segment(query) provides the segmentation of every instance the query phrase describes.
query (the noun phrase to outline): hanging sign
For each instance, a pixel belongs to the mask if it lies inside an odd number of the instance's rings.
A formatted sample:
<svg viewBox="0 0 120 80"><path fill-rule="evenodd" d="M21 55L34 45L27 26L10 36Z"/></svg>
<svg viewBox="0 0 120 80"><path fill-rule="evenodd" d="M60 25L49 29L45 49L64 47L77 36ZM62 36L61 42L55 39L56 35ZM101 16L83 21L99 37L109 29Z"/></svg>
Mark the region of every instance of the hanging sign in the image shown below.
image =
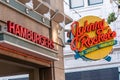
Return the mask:
<svg viewBox="0 0 120 80"><path fill-rule="evenodd" d="M117 41L113 39L116 37L116 32L111 30L110 26L105 22L105 20L95 16L87 16L85 17L84 17L78 21L73 22L71 26L71 30L69 31L67 35L69 38L68 42L70 42L70 46L72 50L76 53L75 55L75 59L80 58L84 59L85 60L99 60L103 58L107 60L108 61L112 60L111 59L111 58L112 57L108 56L112 49L113 45L117 44Z"/></svg>

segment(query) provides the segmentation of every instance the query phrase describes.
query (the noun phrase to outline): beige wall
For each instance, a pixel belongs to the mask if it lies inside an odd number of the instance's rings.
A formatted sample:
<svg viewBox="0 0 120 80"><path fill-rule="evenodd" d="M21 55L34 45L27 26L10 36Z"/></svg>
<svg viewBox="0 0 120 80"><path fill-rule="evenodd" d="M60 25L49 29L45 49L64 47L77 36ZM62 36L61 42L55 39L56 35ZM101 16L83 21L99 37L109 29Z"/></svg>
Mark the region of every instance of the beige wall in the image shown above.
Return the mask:
<svg viewBox="0 0 120 80"><path fill-rule="evenodd" d="M27 28L33 31L43 35L44 36L48 37L49 39L49 28L48 28L41 24L31 19L26 16L21 14L22 13L19 13L16 11L10 8L8 8L8 7L1 4L0 5L0 15L3 15L1 16L0 16L0 20L5 21L3 22L7 22L9 20L17 24Z"/></svg>
<svg viewBox="0 0 120 80"><path fill-rule="evenodd" d="M51 6L52 7L55 9L57 9L61 12L65 11L64 10L63 5L63 0L50 0Z"/></svg>
<svg viewBox="0 0 120 80"><path fill-rule="evenodd" d="M61 12L65 11L64 10L63 5L63 0L41 0L48 3L49 5L50 3L50 5L53 9L57 9Z"/></svg>
<svg viewBox="0 0 120 80"><path fill-rule="evenodd" d="M59 45L56 46L56 50L59 52L57 56L58 56L59 60L58 61L54 61L54 70L55 76L55 80L65 80L64 67L64 63L63 50L63 45L61 39L58 38L58 30L60 26L54 21L52 21L51 25L52 23L52 37L55 43Z"/></svg>
<svg viewBox="0 0 120 80"><path fill-rule="evenodd" d="M65 80L64 67L64 59L62 49L63 48L59 47L60 52L58 56L59 57L59 61L55 61L54 63L55 69L54 67L55 71L55 80Z"/></svg>

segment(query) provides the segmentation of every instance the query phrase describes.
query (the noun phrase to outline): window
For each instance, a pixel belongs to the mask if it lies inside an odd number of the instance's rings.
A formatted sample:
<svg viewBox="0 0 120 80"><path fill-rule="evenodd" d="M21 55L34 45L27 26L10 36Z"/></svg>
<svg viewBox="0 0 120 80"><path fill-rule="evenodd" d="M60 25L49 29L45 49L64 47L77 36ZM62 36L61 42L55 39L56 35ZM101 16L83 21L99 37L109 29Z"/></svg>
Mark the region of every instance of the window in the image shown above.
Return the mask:
<svg viewBox="0 0 120 80"><path fill-rule="evenodd" d="M94 5L103 3L103 0L88 0L88 5Z"/></svg>
<svg viewBox="0 0 120 80"><path fill-rule="evenodd" d="M76 8L83 7L84 5L84 0L70 0L70 7L71 9Z"/></svg>

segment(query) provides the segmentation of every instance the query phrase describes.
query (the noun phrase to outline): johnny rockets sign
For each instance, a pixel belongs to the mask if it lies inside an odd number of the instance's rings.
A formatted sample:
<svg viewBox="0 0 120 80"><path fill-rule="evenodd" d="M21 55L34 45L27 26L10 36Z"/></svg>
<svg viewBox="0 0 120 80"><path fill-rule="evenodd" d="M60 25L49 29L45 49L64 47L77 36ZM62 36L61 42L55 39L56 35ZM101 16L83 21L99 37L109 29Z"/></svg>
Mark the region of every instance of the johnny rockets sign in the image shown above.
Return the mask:
<svg viewBox="0 0 120 80"><path fill-rule="evenodd" d="M39 45L44 46L48 48L53 49L54 47L53 41L44 36L41 35L28 29L23 27L20 25L14 23L10 21L7 21L7 26L8 30L7 28L8 32L9 32L13 34L28 40L38 44Z"/></svg>
<svg viewBox="0 0 120 80"><path fill-rule="evenodd" d="M111 59L111 57L107 55L111 52L112 48L112 46L116 44L117 42L117 41L113 39L116 37L116 32L111 30L109 26L105 21L105 20L95 16L88 16L84 17L78 21L73 22L71 26L71 30L67 33L67 35L69 38L68 42L70 42L70 46L72 50L76 53L75 56L76 60L77 58L81 58L85 60L99 60L103 58L108 61L112 60Z"/></svg>

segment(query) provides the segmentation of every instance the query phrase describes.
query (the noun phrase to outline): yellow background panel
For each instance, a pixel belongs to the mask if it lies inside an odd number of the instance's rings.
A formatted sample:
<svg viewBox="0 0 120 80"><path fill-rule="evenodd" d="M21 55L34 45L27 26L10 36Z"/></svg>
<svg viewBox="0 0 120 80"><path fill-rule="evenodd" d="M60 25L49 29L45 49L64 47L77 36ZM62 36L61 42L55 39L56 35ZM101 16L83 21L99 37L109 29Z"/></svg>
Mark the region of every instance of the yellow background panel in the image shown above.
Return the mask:
<svg viewBox="0 0 120 80"><path fill-rule="evenodd" d="M91 52L85 55L85 57L86 57L93 60L97 60L101 59L105 57L111 52L112 48L112 46L107 47L103 48L102 48L98 50ZM84 23L87 19L89 25L90 22L91 23L95 23L97 21L101 21L102 19L98 17L94 16L87 16L85 17L84 17L77 22L79 22L79 26L84 26ZM91 38L97 36L96 33L96 31L93 31L89 32L88 33L86 32L85 34L88 34ZM109 29L111 28L107 26L110 26L105 22L106 29L102 32L105 33L109 30L107 29ZM85 47L82 49L84 50L87 48ZM101 41L101 43L102 43L102 42Z"/></svg>

